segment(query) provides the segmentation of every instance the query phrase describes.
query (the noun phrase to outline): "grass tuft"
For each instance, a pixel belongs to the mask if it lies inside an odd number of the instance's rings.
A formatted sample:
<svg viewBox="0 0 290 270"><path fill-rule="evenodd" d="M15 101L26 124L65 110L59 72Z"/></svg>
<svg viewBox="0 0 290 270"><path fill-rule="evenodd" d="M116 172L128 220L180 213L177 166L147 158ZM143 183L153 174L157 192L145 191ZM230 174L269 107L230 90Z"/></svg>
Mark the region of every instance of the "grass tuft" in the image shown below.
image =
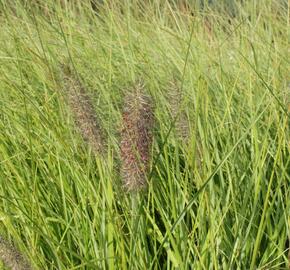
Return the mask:
<svg viewBox="0 0 290 270"><path fill-rule="evenodd" d="M48 0L44 1L0 0L0 234L27 244L21 249L36 269L51 270L84 269L203 269L271 270L289 269L290 204L289 105L289 1L285 0L207 0L134 1ZM116 182L122 178L127 193L121 192ZM70 61L71 69L65 67L58 73L65 58ZM142 83L133 81L139 76L146 81L146 88ZM124 94L131 82L136 83ZM70 118L74 118L75 124L70 125ZM78 147L85 142L89 147Z"/></svg>

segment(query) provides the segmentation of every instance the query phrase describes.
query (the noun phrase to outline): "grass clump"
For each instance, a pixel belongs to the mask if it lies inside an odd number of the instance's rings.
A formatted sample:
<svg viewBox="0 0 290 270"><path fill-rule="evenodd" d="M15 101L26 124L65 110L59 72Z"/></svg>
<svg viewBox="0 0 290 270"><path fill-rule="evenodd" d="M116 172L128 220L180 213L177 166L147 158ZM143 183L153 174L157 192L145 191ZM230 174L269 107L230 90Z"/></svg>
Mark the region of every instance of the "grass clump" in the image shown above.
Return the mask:
<svg viewBox="0 0 290 270"><path fill-rule="evenodd" d="M0 234L16 241L25 257L38 269L249 269L287 269L289 265L290 207L289 140L289 2L282 0L229 1L198 1L192 6L189 1L106 1L93 9L90 1L12 1L1 0L0 6ZM64 59L74 68L68 73L62 71L66 80L60 80L59 68ZM140 192L123 192L120 182L130 190L145 186ZM146 88L137 84L129 87L137 78L142 78L146 83ZM85 146L84 140L98 154L92 155ZM154 128L146 117L153 114L154 103ZM184 126L186 131L185 141L181 131ZM104 154L99 155L99 149L105 147ZM76 134L74 126L79 128L80 137ZM123 131L118 134L118 127L123 127ZM177 79L171 86L175 74Z"/></svg>

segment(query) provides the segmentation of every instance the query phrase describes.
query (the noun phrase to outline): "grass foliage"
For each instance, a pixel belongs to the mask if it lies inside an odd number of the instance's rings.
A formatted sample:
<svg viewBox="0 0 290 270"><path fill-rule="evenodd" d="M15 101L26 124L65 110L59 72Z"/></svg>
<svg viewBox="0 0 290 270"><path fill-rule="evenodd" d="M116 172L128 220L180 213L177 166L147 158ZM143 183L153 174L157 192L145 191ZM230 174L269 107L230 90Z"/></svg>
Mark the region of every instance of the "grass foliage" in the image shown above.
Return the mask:
<svg viewBox="0 0 290 270"><path fill-rule="evenodd" d="M287 269L289 265L290 209L289 106L290 102L289 49L289 4L282 0L222 1L165 1L107 1L100 2L55 0L40 1L0 0L0 235L15 243L36 269ZM155 123L147 190L139 193L128 193L123 190L120 169L120 135L124 97L134 82L141 78L144 82L146 90L153 100ZM97 154L83 139L75 123L64 87L69 87L62 76L64 67L69 65L89 96L104 139L104 154Z"/></svg>

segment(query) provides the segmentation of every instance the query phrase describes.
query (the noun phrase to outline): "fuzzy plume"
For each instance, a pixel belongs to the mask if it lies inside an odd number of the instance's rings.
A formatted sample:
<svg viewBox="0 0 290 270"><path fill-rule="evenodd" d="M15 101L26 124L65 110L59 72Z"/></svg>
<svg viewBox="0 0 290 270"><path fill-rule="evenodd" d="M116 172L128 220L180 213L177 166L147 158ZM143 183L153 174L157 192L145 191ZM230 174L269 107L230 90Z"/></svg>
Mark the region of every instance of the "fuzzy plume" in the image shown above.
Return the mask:
<svg viewBox="0 0 290 270"><path fill-rule="evenodd" d="M174 119L177 117L175 124L175 129L178 136L183 142L187 142L189 137L189 127L187 118L186 114L184 110L181 110L182 102L182 94L180 89L178 86L176 81L175 80L170 82L168 95L170 107L170 110L172 119Z"/></svg>
<svg viewBox="0 0 290 270"><path fill-rule="evenodd" d="M175 79L171 81L169 86L168 97L170 109L171 118L176 121L174 126L178 140L182 143L187 144L189 143L190 135L190 128L188 119L184 109L182 109L183 104L182 103L182 95L181 90L177 83L176 79ZM195 138L196 142L196 153L195 151L197 165L200 169L201 165L201 145L199 140L198 137Z"/></svg>
<svg viewBox="0 0 290 270"><path fill-rule="evenodd" d="M135 86L133 90L129 92L125 98L124 107L122 118L121 143L122 176L124 185L127 191L137 191L147 186L147 173L149 168L150 156L150 150L152 142L152 131L154 118L153 117L153 108L151 99L144 94L144 86L142 82L138 82Z"/></svg>
<svg viewBox="0 0 290 270"><path fill-rule="evenodd" d="M73 74L69 68L64 69L65 94L70 108L73 114L76 125L79 131L83 138L89 145L95 153L99 153L103 151L104 146L102 134L100 125L95 114L92 102L88 94L80 81L78 77Z"/></svg>
<svg viewBox="0 0 290 270"><path fill-rule="evenodd" d="M11 245L5 240L0 236L0 260L4 263L5 267L6 267L12 270L31 270L32 268L21 253L13 246Z"/></svg>

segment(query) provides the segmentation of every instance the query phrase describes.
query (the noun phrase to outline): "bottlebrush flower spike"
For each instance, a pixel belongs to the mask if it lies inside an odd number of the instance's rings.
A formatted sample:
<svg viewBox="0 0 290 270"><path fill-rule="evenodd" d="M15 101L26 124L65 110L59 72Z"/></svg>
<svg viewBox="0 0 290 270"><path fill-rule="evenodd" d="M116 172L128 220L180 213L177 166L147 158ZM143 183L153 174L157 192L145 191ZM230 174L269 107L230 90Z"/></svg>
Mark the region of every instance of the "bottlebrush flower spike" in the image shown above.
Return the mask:
<svg viewBox="0 0 290 270"><path fill-rule="evenodd" d="M32 268L21 253L13 246L11 245L5 240L0 236L0 259L4 264L7 268L14 270L31 270Z"/></svg>
<svg viewBox="0 0 290 270"><path fill-rule="evenodd" d="M65 94L70 108L73 114L76 125L83 138L90 146L95 153L99 153L103 151L104 145L101 128L97 119L93 105L91 100L88 94L78 78L74 76L70 69L66 67L64 70Z"/></svg>
<svg viewBox="0 0 290 270"><path fill-rule="evenodd" d="M147 186L147 174L150 164L150 150L152 143L153 134L152 132L154 119L153 114L153 108L151 99L146 95L144 93L144 84L139 81L135 86L133 90L128 93L125 98L122 119L121 142L121 159L122 167L121 169L124 186L127 191L137 191Z"/></svg>
<svg viewBox="0 0 290 270"><path fill-rule="evenodd" d="M176 80L170 82L168 95L170 107L170 111L172 119L174 119L177 117L175 124L175 129L179 138L182 142L187 142L189 137L189 126L187 117L185 111L181 108L182 104L182 95L181 90L178 86Z"/></svg>

